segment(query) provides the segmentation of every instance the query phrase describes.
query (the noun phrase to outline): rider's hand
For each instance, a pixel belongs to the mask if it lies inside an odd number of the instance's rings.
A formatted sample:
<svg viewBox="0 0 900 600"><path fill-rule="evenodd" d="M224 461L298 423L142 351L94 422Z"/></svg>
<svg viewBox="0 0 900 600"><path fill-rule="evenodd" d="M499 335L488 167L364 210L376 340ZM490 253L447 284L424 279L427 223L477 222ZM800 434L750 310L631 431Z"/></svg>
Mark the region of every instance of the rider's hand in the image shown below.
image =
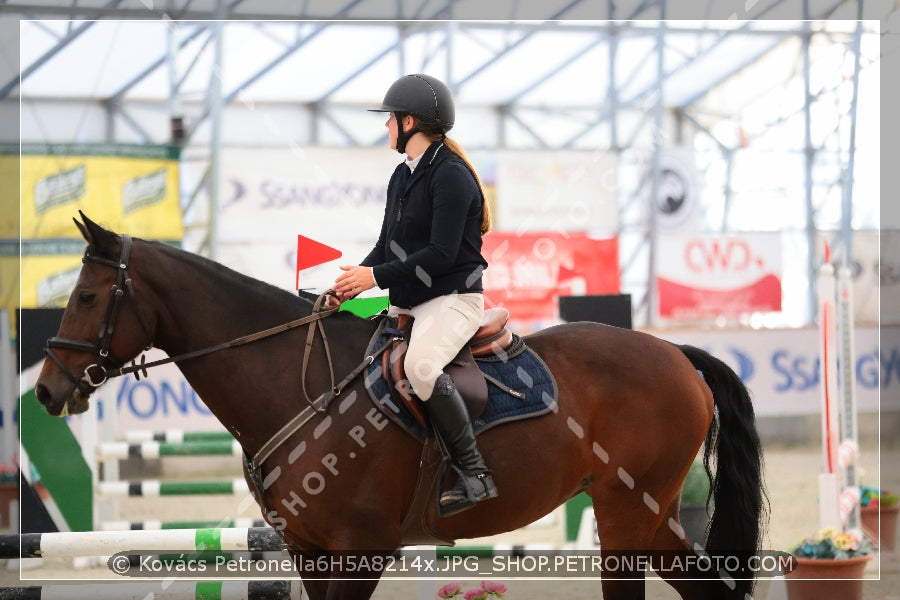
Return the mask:
<svg viewBox="0 0 900 600"><path fill-rule="evenodd" d="M340 307L341 301L336 295L328 294L325 299L325 309L336 309Z"/></svg>
<svg viewBox="0 0 900 600"><path fill-rule="evenodd" d="M341 301L349 299L367 290L372 288L376 285L373 273L371 267L348 265L344 265L339 267L343 272L335 281L333 288Z"/></svg>

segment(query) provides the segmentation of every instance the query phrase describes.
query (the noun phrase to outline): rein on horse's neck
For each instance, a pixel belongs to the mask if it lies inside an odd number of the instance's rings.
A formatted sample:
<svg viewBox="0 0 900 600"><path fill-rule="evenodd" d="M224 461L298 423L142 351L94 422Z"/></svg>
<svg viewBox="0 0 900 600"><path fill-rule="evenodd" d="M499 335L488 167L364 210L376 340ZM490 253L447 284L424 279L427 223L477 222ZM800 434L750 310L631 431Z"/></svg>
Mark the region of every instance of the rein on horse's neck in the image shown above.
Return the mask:
<svg viewBox="0 0 900 600"><path fill-rule="evenodd" d="M206 259L164 245L150 244L159 255L150 259L144 264L154 264L154 271L142 274L147 286L157 298L160 313L157 328L157 346L173 357L193 353L268 329L311 316L314 306L284 291L236 272ZM269 367L282 357L274 356L270 354L251 354L238 361L234 356L212 353L180 363L179 368L216 417L250 450L260 446L277 426L273 419L281 411L295 411L290 402L296 390L280 389ZM317 320L308 326L304 365L309 360L311 334ZM200 290L197 298L187 298L186 289ZM240 398L241 402L227 402L227 397ZM219 360L219 368L214 368L212 361ZM300 378L305 388L305 372ZM260 405L257 399L263 399L267 404ZM178 281L190 281L180 286Z"/></svg>
<svg viewBox="0 0 900 600"><path fill-rule="evenodd" d="M156 345L171 355L179 354L265 329L312 313L313 303L303 301L286 291L237 272L211 260L162 244L149 244L163 256L153 274L145 273L143 277L152 277L151 288L160 297L161 311L168 317ZM201 290L196 298L188 299L185 294L186 286L177 283L189 278L194 289Z"/></svg>

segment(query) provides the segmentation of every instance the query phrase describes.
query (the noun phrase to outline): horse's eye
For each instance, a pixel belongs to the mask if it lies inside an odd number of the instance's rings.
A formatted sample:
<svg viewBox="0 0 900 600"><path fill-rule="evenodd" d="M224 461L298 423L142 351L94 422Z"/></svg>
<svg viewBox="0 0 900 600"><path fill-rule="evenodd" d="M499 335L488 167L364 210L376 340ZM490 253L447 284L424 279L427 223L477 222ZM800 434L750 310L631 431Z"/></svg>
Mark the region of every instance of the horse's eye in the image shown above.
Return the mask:
<svg viewBox="0 0 900 600"><path fill-rule="evenodd" d="M91 292L83 291L78 293L78 299L81 304L87 305L92 303L96 299L96 294Z"/></svg>

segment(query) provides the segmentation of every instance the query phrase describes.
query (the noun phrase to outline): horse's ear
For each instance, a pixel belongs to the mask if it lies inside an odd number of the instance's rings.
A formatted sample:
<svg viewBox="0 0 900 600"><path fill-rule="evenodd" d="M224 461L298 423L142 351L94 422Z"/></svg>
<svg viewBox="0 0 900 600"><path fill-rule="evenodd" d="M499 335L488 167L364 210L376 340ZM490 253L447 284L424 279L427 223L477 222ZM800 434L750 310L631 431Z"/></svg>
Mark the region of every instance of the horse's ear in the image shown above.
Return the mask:
<svg viewBox="0 0 900 600"><path fill-rule="evenodd" d="M79 211L82 221L83 222L73 219L87 243L92 246L101 254L105 254L114 255L114 249L118 236L114 233L105 229L85 216L83 212Z"/></svg>
<svg viewBox="0 0 900 600"><path fill-rule="evenodd" d="M89 230L80 222L77 219L73 218L73 221L79 230L81 234L87 243L91 245L92 241ZM79 211L82 217L86 219L81 211Z"/></svg>

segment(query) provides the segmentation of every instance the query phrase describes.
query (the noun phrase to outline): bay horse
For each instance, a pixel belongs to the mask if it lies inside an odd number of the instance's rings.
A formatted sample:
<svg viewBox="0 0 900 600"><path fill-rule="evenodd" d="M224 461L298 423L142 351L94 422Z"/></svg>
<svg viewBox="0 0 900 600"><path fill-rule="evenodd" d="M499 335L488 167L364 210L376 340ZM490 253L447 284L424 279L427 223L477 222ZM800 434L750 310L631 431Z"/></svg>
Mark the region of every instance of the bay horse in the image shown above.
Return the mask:
<svg viewBox="0 0 900 600"><path fill-rule="evenodd" d="M123 366L153 345L173 358L191 386L247 453L247 478L266 519L281 532L295 559L324 562L353 550L386 557L408 543L401 526L410 509L423 460L423 444L380 414L367 398L359 367L379 321L327 309L182 249L111 232L82 215L76 223L88 245L81 270L36 385L36 397L52 416L87 411L91 392L110 377L144 369L152 365ZM438 517L434 501L422 504L428 531L447 541L504 533L531 524L583 490L591 497L603 556L645 556L749 554L759 552L768 505L762 479L762 453L749 392L731 368L702 349L675 345L645 333L593 323L556 324L522 339L546 363L558 383L558 405L542 416L501 425L479 434L479 445L493 471L501 495L453 516ZM711 483L712 512L704 550L687 540L678 522L681 484L704 443L703 457ZM754 589L753 572L700 569L689 561L685 569L659 573L685 598L743 598ZM375 591L383 563L372 562L368 578L351 577L333 565L317 578L300 574L312 600L366 599ZM623 560L602 572L602 597L608 600L643 598L645 569Z"/></svg>

